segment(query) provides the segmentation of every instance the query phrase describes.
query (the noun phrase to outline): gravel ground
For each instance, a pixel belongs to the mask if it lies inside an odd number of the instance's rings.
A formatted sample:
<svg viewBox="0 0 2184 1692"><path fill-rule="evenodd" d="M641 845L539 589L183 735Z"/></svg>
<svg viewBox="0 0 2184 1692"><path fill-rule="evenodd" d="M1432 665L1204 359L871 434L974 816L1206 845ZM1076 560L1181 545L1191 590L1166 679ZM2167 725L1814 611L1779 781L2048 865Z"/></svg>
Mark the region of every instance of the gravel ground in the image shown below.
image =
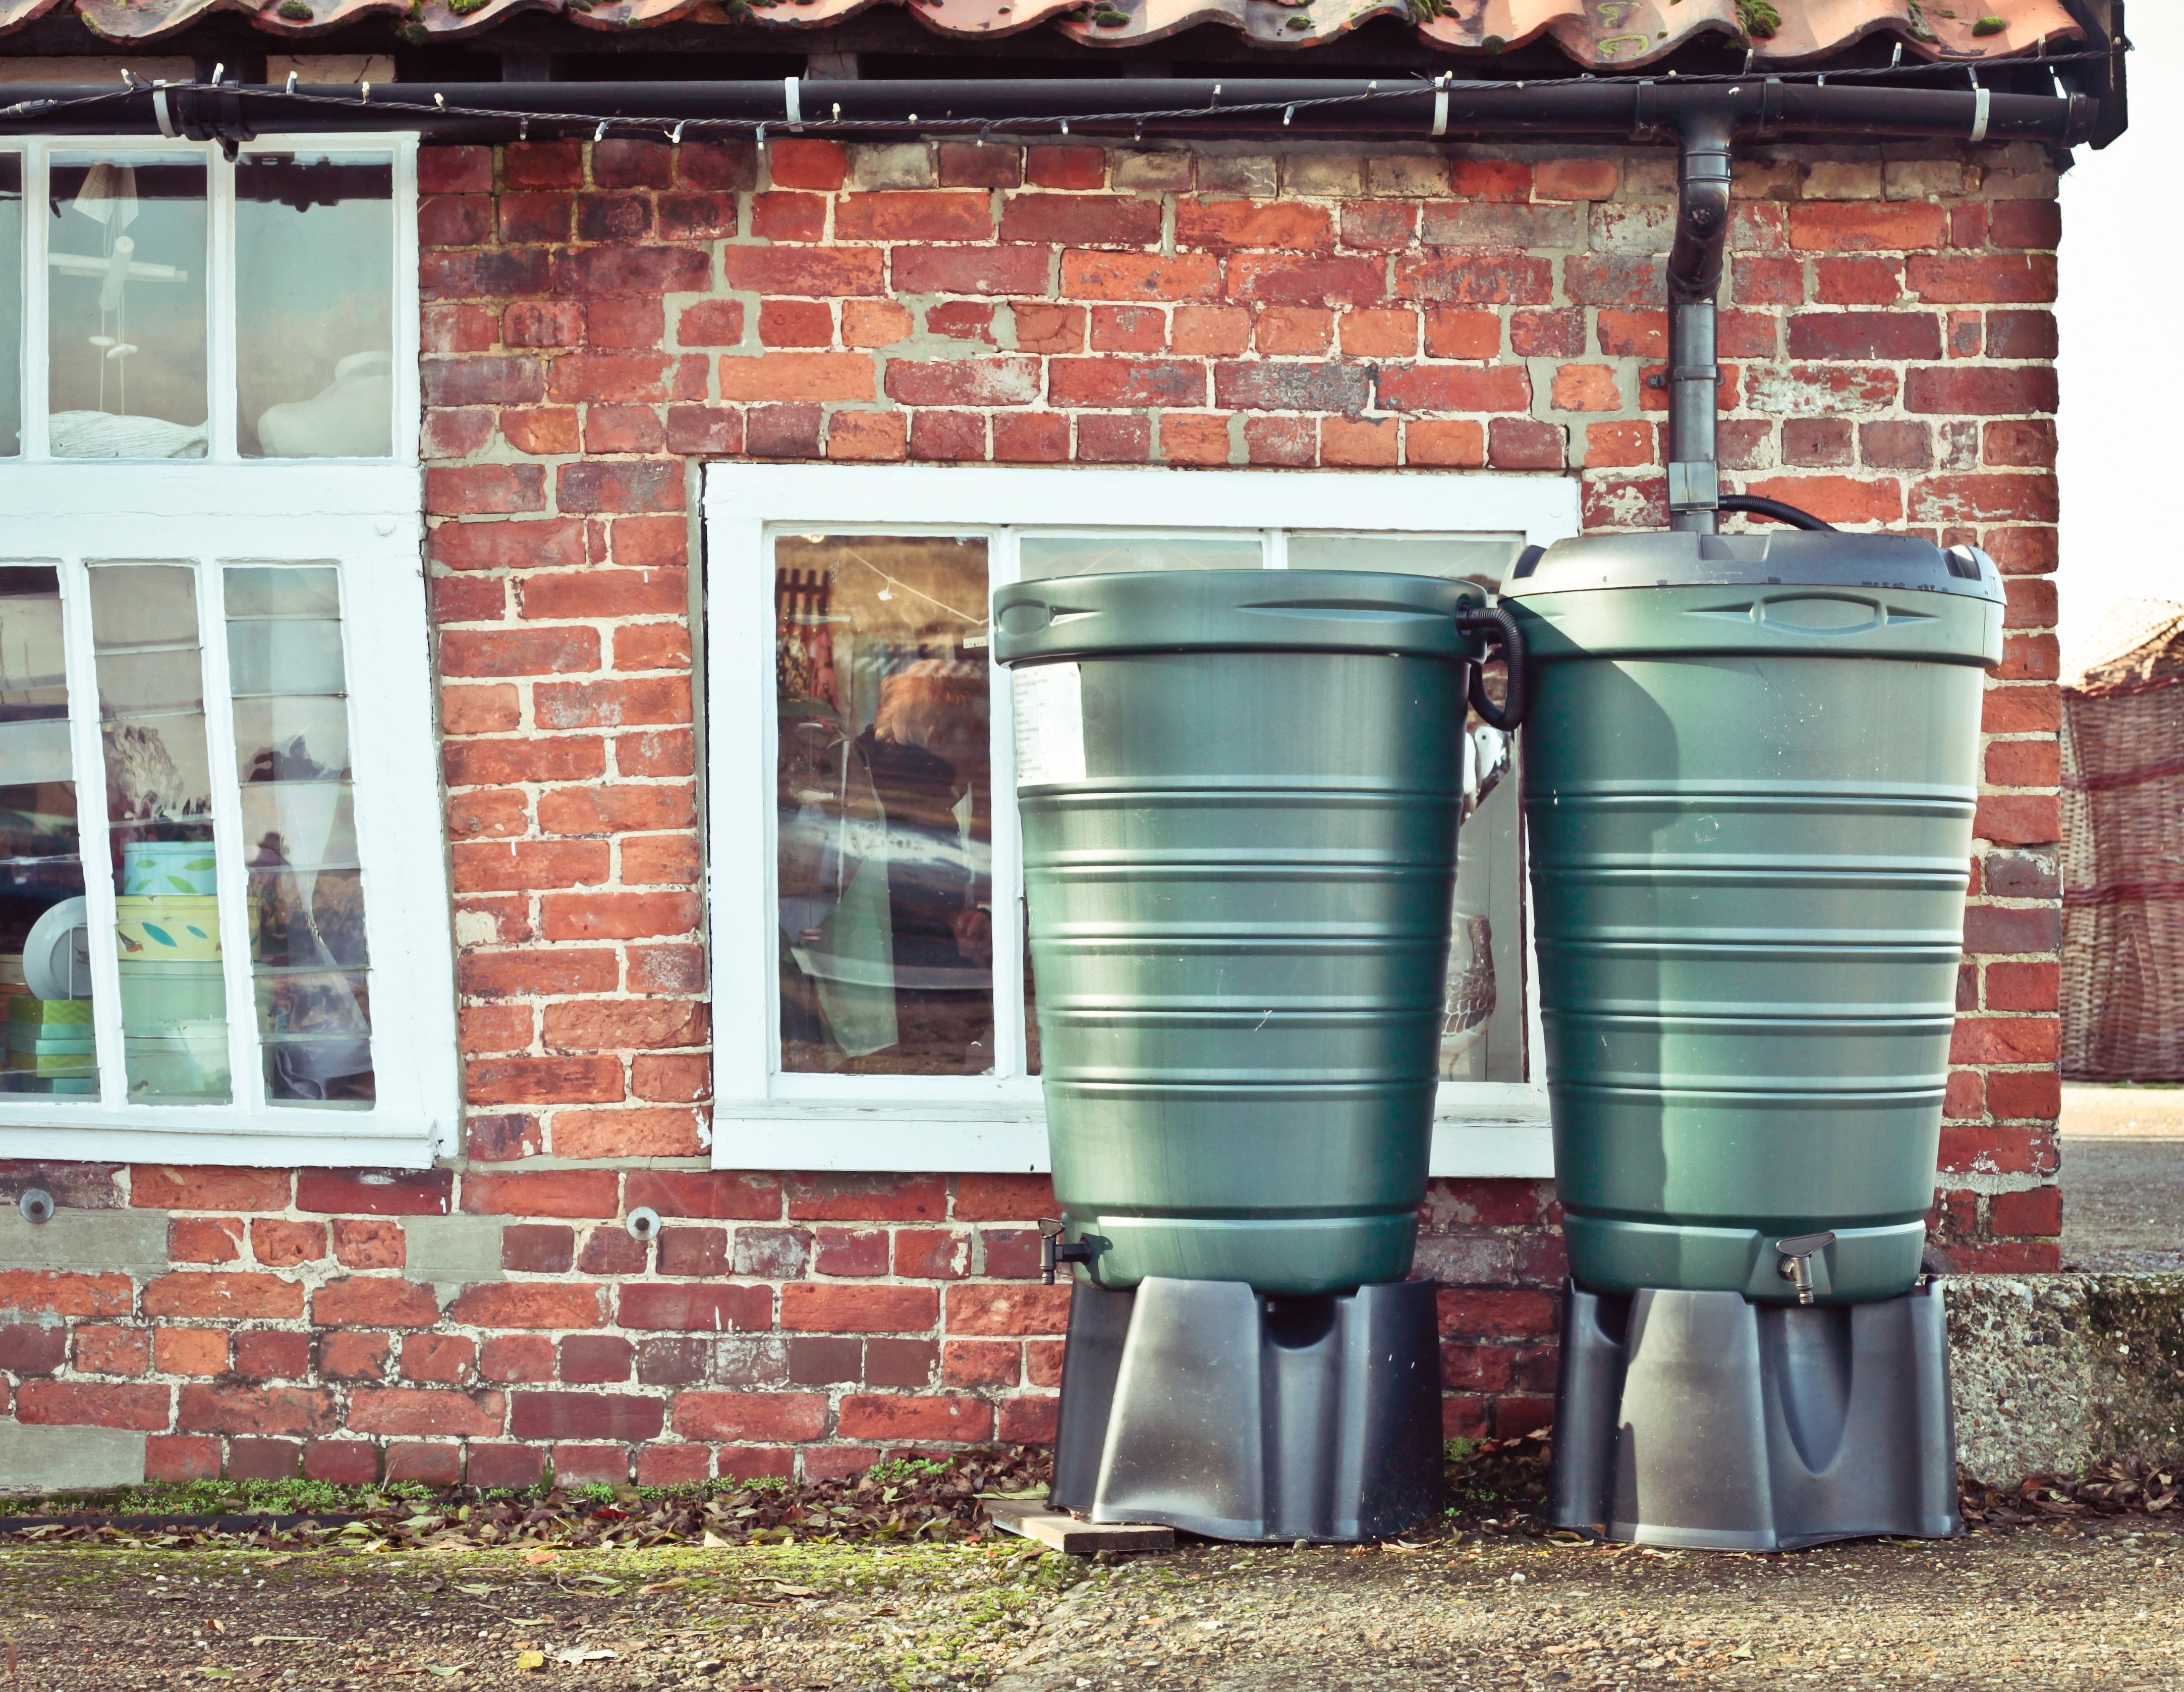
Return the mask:
<svg viewBox="0 0 2184 1692"><path fill-rule="evenodd" d="M1006 1692L1290 1692L1290 1689L1720 1687L2177 1688L2184 1678L2184 1535L2139 1519L2082 1532L2075 1524L1979 1534L1947 1544L1875 1540L1769 1558L1670 1553L1494 1534L1409 1549L1261 1550L1205 1545L1105 1565L1065 1559L1013 1541L880 1552L850 1546L654 1551L484 1552L272 1555L260 1551L47 1549L0 1544L0 1625L16 1671L6 1691L203 1685L227 1679L301 1689L366 1687L387 1680L472 1688L700 1686L744 1692L964 1686Z"/></svg>
<svg viewBox="0 0 2184 1692"><path fill-rule="evenodd" d="M2184 1088L2136 1088L2065 1086L2061 1123L2064 1205L2064 1257L2066 1269L2110 1273L2174 1272L2184 1268Z"/></svg>

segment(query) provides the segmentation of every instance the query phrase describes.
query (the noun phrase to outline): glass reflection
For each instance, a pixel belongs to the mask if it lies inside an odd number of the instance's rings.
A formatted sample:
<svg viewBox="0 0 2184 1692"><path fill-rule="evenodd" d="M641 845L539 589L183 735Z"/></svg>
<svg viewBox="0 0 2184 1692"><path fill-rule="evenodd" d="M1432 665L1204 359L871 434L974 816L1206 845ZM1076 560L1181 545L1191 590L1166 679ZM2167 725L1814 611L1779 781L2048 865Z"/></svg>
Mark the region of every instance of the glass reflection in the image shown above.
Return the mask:
<svg viewBox="0 0 2184 1692"><path fill-rule="evenodd" d="M994 1064L986 543L953 538L801 535L776 540L781 1062L787 1071L912 1075L987 1074Z"/></svg>
<svg viewBox="0 0 2184 1692"><path fill-rule="evenodd" d="M273 1106L365 1108L374 1101L365 909L355 827L337 571L328 566L234 566L225 571L225 607L248 885L252 969L267 1099Z"/></svg>
<svg viewBox="0 0 2184 1692"><path fill-rule="evenodd" d="M1256 537L1233 538L1158 536L1141 537L1027 535L1019 543L1020 578L1032 580L1078 575L1157 570L1256 569L1262 566L1263 544Z"/></svg>
<svg viewBox="0 0 2184 1692"><path fill-rule="evenodd" d="M235 168L237 342L237 450L244 457L386 457L393 453L393 226L392 157L296 154L244 154Z"/></svg>
<svg viewBox="0 0 2184 1692"><path fill-rule="evenodd" d="M231 1092L207 729L203 705L195 570L186 565L95 566L88 573L116 899L116 932L128 1098L148 1105L226 1103Z"/></svg>
<svg viewBox="0 0 2184 1692"><path fill-rule="evenodd" d="M207 449L207 364L204 277L207 248L206 168L203 159L132 154L109 159L58 157L52 166L48 360L50 449L57 458L202 458Z"/></svg>
<svg viewBox="0 0 2184 1692"><path fill-rule="evenodd" d="M0 1092L94 1095L98 1092L86 909L64 670L62 608L57 570L49 566L0 566L0 1007L4 1007L7 1055L0 1072Z"/></svg>

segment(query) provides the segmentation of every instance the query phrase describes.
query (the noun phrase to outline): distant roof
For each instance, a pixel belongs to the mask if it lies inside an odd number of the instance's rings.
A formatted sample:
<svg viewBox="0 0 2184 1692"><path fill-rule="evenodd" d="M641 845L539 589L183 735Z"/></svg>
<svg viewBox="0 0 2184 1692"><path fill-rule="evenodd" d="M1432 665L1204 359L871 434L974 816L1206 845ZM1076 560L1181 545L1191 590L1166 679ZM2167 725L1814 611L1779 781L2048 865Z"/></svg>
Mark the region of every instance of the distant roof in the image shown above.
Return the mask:
<svg viewBox="0 0 2184 1692"><path fill-rule="evenodd" d="M1620 70L1647 64L1702 35L1749 45L1761 65L1824 59L1873 34L1901 39L1908 55L1948 62L1978 62L2036 53L2044 42L2075 42L2083 34L2059 0L0 0L0 36L69 5L95 35L120 42L165 37L216 13L247 12L256 28L273 36L306 40L376 19L410 22L412 39L450 42L480 34L511 18L536 11L604 31L632 31L670 23L764 24L797 32L840 22L878 5L900 6L939 36L989 39L1048 26L1085 44L1128 47L1206 25L1223 25L1267 47L1309 47L1339 37L1377 17L1412 20L1424 42L1455 55L1490 55L1546 39L1583 68Z"/></svg>

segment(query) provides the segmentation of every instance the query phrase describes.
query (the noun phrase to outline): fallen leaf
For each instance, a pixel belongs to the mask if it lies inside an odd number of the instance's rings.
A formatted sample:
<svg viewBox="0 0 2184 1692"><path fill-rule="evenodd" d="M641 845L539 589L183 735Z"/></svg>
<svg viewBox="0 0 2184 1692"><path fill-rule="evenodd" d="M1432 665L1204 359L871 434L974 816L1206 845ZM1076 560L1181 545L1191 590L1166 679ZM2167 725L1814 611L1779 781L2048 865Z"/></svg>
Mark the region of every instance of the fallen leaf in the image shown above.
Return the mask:
<svg viewBox="0 0 2184 1692"><path fill-rule="evenodd" d="M560 1560L560 1552L550 1550L542 1550L524 1554L523 1561L529 1564L542 1564Z"/></svg>
<svg viewBox="0 0 2184 1692"><path fill-rule="evenodd" d="M651 1594L684 1589L691 1583L689 1578L678 1577L666 1580L651 1583L640 1586L638 1589L640 1594Z"/></svg>
<svg viewBox="0 0 2184 1692"><path fill-rule="evenodd" d="M460 1675L465 1672L460 1666L424 1665L426 1672L443 1678L452 1678Z"/></svg>
<svg viewBox="0 0 2184 1692"><path fill-rule="evenodd" d="M788 1584L777 1581L772 1583L775 1590L786 1595L796 1597L815 1597L822 1595L820 1589Z"/></svg>
<svg viewBox="0 0 2184 1692"><path fill-rule="evenodd" d="M533 1672L543 1669L546 1666L547 1659L544 1652L536 1650L526 1650L517 1652L515 1664L520 1671Z"/></svg>
<svg viewBox="0 0 2184 1692"><path fill-rule="evenodd" d="M324 1636L262 1635L252 1637L248 1643L254 1647L277 1643L309 1643L322 1642Z"/></svg>
<svg viewBox="0 0 2184 1692"><path fill-rule="evenodd" d="M488 1584L478 1583L465 1583L457 1586L456 1590L476 1595L491 1595L494 1589Z"/></svg>
<svg viewBox="0 0 2184 1692"><path fill-rule="evenodd" d="M616 1659L619 1654L614 1650L604 1649L586 1650L576 1647L568 1647L555 1653L555 1660L566 1664L575 1665L590 1661Z"/></svg>
<svg viewBox="0 0 2184 1692"><path fill-rule="evenodd" d="M704 1548L711 1549L727 1549L730 1542L708 1529L702 1536L701 1544Z"/></svg>

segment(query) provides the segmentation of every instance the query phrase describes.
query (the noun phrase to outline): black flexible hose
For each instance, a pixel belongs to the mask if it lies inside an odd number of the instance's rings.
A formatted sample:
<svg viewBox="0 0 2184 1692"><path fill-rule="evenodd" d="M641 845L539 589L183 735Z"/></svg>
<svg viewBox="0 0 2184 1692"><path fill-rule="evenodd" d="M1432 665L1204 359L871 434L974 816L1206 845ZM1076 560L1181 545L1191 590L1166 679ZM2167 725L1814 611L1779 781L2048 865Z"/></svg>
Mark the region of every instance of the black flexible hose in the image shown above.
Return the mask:
<svg viewBox="0 0 2184 1692"><path fill-rule="evenodd" d="M1467 607L1457 612L1456 623L1461 632L1482 634L1501 648L1507 672L1504 701L1497 706L1485 692L1481 666L1472 666L1467 695L1471 706L1485 722L1503 733L1513 733L1524 721L1528 705L1528 651L1521 626L1511 612L1502 608Z"/></svg>
<svg viewBox="0 0 2184 1692"><path fill-rule="evenodd" d="M1808 512L1781 501L1753 495L1723 495L1719 501L1719 510L1767 518L1810 532L1836 532L1835 526Z"/></svg>

